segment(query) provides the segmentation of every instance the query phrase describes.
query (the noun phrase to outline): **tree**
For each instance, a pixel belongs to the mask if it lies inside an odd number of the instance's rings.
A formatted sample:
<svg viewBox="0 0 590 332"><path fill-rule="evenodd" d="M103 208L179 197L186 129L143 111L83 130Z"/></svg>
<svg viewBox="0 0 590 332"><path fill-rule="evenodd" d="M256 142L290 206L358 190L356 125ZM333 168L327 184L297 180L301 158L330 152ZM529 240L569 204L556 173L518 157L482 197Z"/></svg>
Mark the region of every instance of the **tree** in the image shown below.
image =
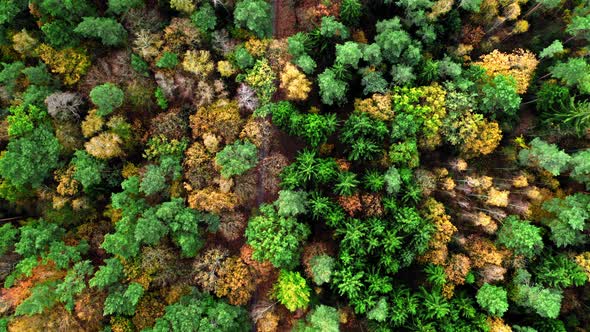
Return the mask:
<svg viewBox="0 0 590 332"><path fill-rule="evenodd" d="M511 76L496 75L491 81L483 86L482 89L483 96L481 100L480 107L482 111L494 115L496 112L501 111L509 117L514 117L519 109L520 107L521 98L517 92L516 82Z"/></svg>
<svg viewBox="0 0 590 332"><path fill-rule="evenodd" d="M522 221L516 216L510 216L504 220L501 228L498 232L498 238L497 242L514 251L518 255L523 255L528 258L531 258L539 253L543 248L543 241L540 228L530 224L528 221Z"/></svg>
<svg viewBox="0 0 590 332"><path fill-rule="evenodd" d="M17 237L19 233L19 229L14 227L11 223L6 223L0 227L0 255L3 255L7 253L15 243Z"/></svg>
<svg viewBox="0 0 590 332"><path fill-rule="evenodd" d="M339 326L340 316L337 309L326 305L320 305L316 307L306 316L305 321L301 320L296 323L293 328L293 332L312 332L316 331L329 332L339 332Z"/></svg>
<svg viewBox="0 0 590 332"><path fill-rule="evenodd" d="M335 259L325 254L321 254L313 257L310 261L311 269L311 273L315 284L320 285L330 282L332 273L334 269Z"/></svg>
<svg viewBox="0 0 590 332"><path fill-rule="evenodd" d="M516 86L516 91L518 94L522 94L526 92L530 81L535 70L539 62L533 53L527 50L517 49L515 52L508 54L495 50L488 54L481 56L481 62L475 62L474 65L484 68L488 76L493 79L499 75L507 77L512 77Z"/></svg>
<svg viewBox="0 0 590 332"><path fill-rule="evenodd" d="M479 305L491 314L495 316L502 317L504 313L508 310L508 304L507 293L504 288L485 283L482 287L479 288L476 298Z"/></svg>
<svg viewBox="0 0 590 332"><path fill-rule="evenodd" d="M216 154L215 161L221 168L222 177L229 178L235 175L241 175L256 165L258 161L258 150L255 145L247 140L242 141L238 140L232 144L228 145L222 150Z"/></svg>
<svg viewBox="0 0 590 332"><path fill-rule="evenodd" d="M116 290L110 292L104 303L104 309L103 313L105 316L113 314L128 315L133 315L136 307L140 299L144 293L144 288L138 282L131 282L125 290L124 287L120 287Z"/></svg>
<svg viewBox="0 0 590 332"><path fill-rule="evenodd" d="M573 286L583 286L588 280L588 278L581 266L564 254L559 254L546 257L541 262L534 270L537 281L550 287L561 289Z"/></svg>
<svg viewBox="0 0 590 332"><path fill-rule="evenodd" d="M8 134L12 137L16 137L23 136L32 132L41 124L46 123L47 117L47 112L40 108L33 105L28 105L22 104L18 106L13 106L8 109L10 114L7 118L8 124Z"/></svg>
<svg viewBox="0 0 590 332"><path fill-rule="evenodd" d="M310 233L309 227L292 217L286 217L280 216L272 205L265 205L260 206L260 214L251 218L246 229L245 234L248 243L254 250L252 258L259 261L268 260L276 267L285 268L291 268L298 265L301 245Z"/></svg>
<svg viewBox="0 0 590 332"><path fill-rule="evenodd" d="M343 0L340 6L340 17L345 24L350 26L354 26L358 24L359 19L362 14L362 3L358 0Z"/></svg>
<svg viewBox="0 0 590 332"><path fill-rule="evenodd" d="M550 70L552 77L559 79L567 86L572 87L577 87L580 92L585 93L590 93L590 66L584 58L569 58L567 62L561 62L550 68Z"/></svg>
<svg viewBox="0 0 590 332"><path fill-rule="evenodd" d="M93 278L89 280L89 284L91 287L104 288L113 285L119 281L124 275L124 268L119 259L115 258L110 258L105 260L106 264L100 267L98 271L94 274Z"/></svg>
<svg viewBox="0 0 590 332"><path fill-rule="evenodd" d="M359 61L363 55L359 46L356 42L348 41L343 44L336 45L336 63L352 67L357 70Z"/></svg>
<svg viewBox="0 0 590 332"><path fill-rule="evenodd" d="M542 58L551 58L560 53L564 51L563 45L560 40L555 40L549 46L545 48L539 53L539 57Z"/></svg>
<svg viewBox="0 0 590 332"><path fill-rule="evenodd" d="M76 93L68 92L57 92L50 95L45 99L45 103L47 106L48 113L56 120L63 121L76 120L80 118L80 108L84 103L80 95Z"/></svg>
<svg viewBox="0 0 590 332"><path fill-rule="evenodd" d="M73 178L80 182L87 193L90 190L101 183L107 164L102 160L97 159L90 155L84 150L79 150L74 153L74 157L71 162L75 168L75 172Z"/></svg>
<svg viewBox="0 0 590 332"><path fill-rule="evenodd" d="M389 195L394 195L398 193L401 188L401 186L402 180L399 172L398 169L392 166L387 170L383 176L384 183L386 191Z"/></svg>
<svg viewBox="0 0 590 332"><path fill-rule="evenodd" d="M41 44L37 51L41 59L50 67L52 72L63 75L63 80L66 85L72 85L79 81L82 76L85 75L91 64L90 57L81 49L68 48L57 50L46 44Z"/></svg>
<svg viewBox="0 0 590 332"><path fill-rule="evenodd" d="M321 22L320 29L320 33L322 37L328 38L332 38L337 37L343 40L348 39L350 34L346 26L340 22L339 22L332 16L323 16Z"/></svg>
<svg viewBox="0 0 590 332"><path fill-rule="evenodd" d="M207 33L214 30L217 23L217 19L214 8L208 2L201 5L198 10L194 12L191 16L192 21L202 33Z"/></svg>
<svg viewBox="0 0 590 332"><path fill-rule="evenodd" d="M280 88L286 90L287 99L292 100L306 100L309 92L311 91L311 82L307 79L305 75L298 70L293 64L287 63L281 73L280 78L281 82L280 84Z"/></svg>
<svg viewBox="0 0 590 332"><path fill-rule="evenodd" d="M588 221L590 218L590 195L578 193L562 198L554 198L543 203L542 208L553 215L542 222L549 226L551 230L551 240L559 247L563 247L571 245L576 245L585 242L583 232L588 226Z"/></svg>
<svg viewBox="0 0 590 332"><path fill-rule="evenodd" d="M561 306L562 296L561 292L553 289L545 288L538 286L532 286L525 284L520 284L516 286L514 293L513 300L519 305L528 308L532 310L542 317L549 318L556 318L559 314Z"/></svg>
<svg viewBox="0 0 590 332"><path fill-rule="evenodd" d="M124 94L122 90L115 85L111 83L106 83L101 85L95 86L91 91L89 95L91 100L98 108L97 114L101 116L106 116L113 112L114 110L122 105L124 100Z"/></svg>
<svg viewBox="0 0 590 332"><path fill-rule="evenodd" d="M63 303L65 308L70 312L74 309L75 297L81 293L86 287L86 277L91 275L93 272L93 267L91 261L87 260L76 263L66 275L62 283L58 284L55 290L58 300Z"/></svg>
<svg viewBox="0 0 590 332"><path fill-rule="evenodd" d="M263 38L269 36L271 32L271 7L265 0L241 0L236 5L234 12L234 23L238 26L247 28L255 33L259 38Z"/></svg>
<svg viewBox="0 0 590 332"><path fill-rule="evenodd" d="M585 183L587 189L590 189L590 149L586 149L586 150L578 152L572 155L572 158L570 164L571 169L570 176L573 179L581 183Z"/></svg>
<svg viewBox="0 0 590 332"><path fill-rule="evenodd" d="M41 126L25 136L11 140L8 144L7 149L0 159L0 176L8 181L12 184L18 187L30 186L34 188L39 187L52 170L58 166L58 159L61 146L51 131L45 126Z"/></svg>
<svg viewBox="0 0 590 332"><path fill-rule="evenodd" d="M273 289L273 294L276 299L288 309L293 312L299 309L306 309L309 303L311 290L307 284L305 278L302 277L299 272L288 271L286 270L281 270L277 281Z"/></svg>
<svg viewBox="0 0 590 332"><path fill-rule="evenodd" d="M192 294L181 297L179 301L166 307L166 311L164 315L158 318L153 328L142 330L148 332L185 331L214 332L246 332L251 330L251 324L248 317L248 313L244 308L227 304L225 301L216 299L210 295L206 294L200 294L193 290Z"/></svg>
<svg viewBox="0 0 590 332"><path fill-rule="evenodd" d="M127 32L122 25L112 18L96 17L84 17L82 22L80 22L74 31L82 36L92 38L100 39L102 44L106 46L119 46L125 43L127 39Z"/></svg>
<svg viewBox="0 0 590 332"><path fill-rule="evenodd" d="M108 0L108 5L109 11L118 15L124 14L130 10L131 9L140 7L144 5L144 1L142 0Z"/></svg>
<svg viewBox="0 0 590 332"><path fill-rule="evenodd" d="M155 65L159 68L169 69L173 69L179 64L179 60L177 54L170 52L163 52L163 53L157 61Z"/></svg>
<svg viewBox="0 0 590 332"><path fill-rule="evenodd" d="M523 149L519 152L518 159L521 164L534 167L538 167L549 172L550 173L555 176L559 175L566 170L571 159L569 155L562 150L560 150L558 146L554 144L550 144L537 137L530 142L530 149Z"/></svg>
<svg viewBox="0 0 590 332"><path fill-rule="evenodd" d="M278 211L278 214L284 217L296 216L300 214L304 214L308 212L307 203L307 198L308 194L303 191L282 190L278 192L279 197L274 203Z"/></svg>
<svg viewBox="0 0 590 332"><path fill-rule="evenodd" d="M171 8L189 15L195 10L195 5L193 1L191 0L171 0L170 2L170 6Z"/></svg>

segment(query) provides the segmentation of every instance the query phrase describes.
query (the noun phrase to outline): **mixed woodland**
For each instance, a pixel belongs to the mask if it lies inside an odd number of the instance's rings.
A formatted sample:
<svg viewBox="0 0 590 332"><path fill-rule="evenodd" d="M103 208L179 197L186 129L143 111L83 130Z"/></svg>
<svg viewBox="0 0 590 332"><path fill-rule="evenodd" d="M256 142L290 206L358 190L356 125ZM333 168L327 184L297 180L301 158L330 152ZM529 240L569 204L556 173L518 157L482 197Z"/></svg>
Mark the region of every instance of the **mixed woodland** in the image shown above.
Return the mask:
<svg viewBox="0 0 590 332"><path fill-rule="evenodd" d="M590 331L590 1L579 0L0 0L0 331L222 332L255 331L335 332L340 331L517 332Z"/></svg>

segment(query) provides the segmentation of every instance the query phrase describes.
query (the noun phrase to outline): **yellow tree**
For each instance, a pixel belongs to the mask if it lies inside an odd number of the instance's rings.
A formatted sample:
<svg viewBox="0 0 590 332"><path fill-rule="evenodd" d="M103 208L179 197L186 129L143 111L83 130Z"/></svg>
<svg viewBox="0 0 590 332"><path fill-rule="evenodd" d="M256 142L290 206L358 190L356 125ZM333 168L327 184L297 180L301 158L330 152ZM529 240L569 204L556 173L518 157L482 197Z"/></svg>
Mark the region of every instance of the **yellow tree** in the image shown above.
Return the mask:
<svg viewBox="0 0 590 332"><path fill-rule="evenodd" d="M533 53L527 50L517 49L512 53L505 53L495 50L488 54L481 56L480 61L473 64L479 66L485 69L487 74L492 78L498 75L511 76L516 80L517 86L517 92L520 94L525 93L528 87L533 74L539 62Z"/></svg>
<svg viewBox="0 0 590 332"><path fill-rule="evenodd" d="M311 89L311 82L306 78L305 74L301 72L298 68L290 63L287 63L282 72L280 76L281 83L280 84L280 88L284 90L286 94L287 99L294 100L303 100L307 99L308 94Z"/></svg>

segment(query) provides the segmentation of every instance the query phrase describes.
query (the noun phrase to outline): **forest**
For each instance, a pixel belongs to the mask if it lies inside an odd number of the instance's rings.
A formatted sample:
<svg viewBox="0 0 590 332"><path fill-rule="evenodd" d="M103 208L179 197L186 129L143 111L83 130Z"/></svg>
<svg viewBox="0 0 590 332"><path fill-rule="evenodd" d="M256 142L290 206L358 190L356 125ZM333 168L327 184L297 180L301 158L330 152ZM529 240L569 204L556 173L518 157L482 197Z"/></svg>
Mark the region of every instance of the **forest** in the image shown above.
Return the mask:
<svg viewBox="0 0 590 332"><path fill-rule="evenodd" d="M0 0L0 332L72 331L129 332L265 332L410 331L433 332L590 332L590 0Z"/></svg>

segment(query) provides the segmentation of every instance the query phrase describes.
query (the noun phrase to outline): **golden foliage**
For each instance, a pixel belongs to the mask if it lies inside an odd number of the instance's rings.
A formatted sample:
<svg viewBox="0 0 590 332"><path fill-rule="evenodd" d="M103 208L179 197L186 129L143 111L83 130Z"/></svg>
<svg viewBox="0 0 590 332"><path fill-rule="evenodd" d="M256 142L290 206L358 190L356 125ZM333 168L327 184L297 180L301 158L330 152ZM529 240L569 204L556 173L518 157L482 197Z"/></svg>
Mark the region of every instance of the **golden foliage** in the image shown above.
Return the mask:
<svg viewBox="0 0 590 332"><path fill-rule="evenodd" d="M533 53L527 50L519 49L509 54L495 50L488 54L480 56L480 62L475 62L474 65L483 67L488 75L492 78L498 75L511 76L516 80L517 86L517 92L520 94L525 93L528 87L533 74L539 62Z"/></svg>
<svg viewBox="0 0 590 332"><path fill-rule="evenodd" d="M72 85L79 81L82 76L86 73L91 64L90 58L83 50L71 48L66 48L58 51L46 44L42 44L37 48L37 52L53 73L59 74L63 76L63 80L66 85Z"/></svg>
<svg viewBox="0 0 590 332"><path fill-rule="evenodd" d="M13 46L12 44L13 49L19 53L23 56L35 56L36 54L35 50L38 44L38 40L31 36L26 30L27 29L22 29L20 32L16 33L12 36Z"/></svg>
<svg viewBox="0 0 590 332"><path fill-rule="evenodd" d="M238 199L234 193L224 193L213 188L209 187L204 189L191 192L189 195L188 200L189 206L194 209L200 210L217 214L223 211L231 211L235 209L238 203Z"/></svg>
<svg viewBox="0 0 590 332"><path fill-rule="evenodd" d="M165 45L162 51L166 51L178 54L184 53L188 49L196 48L201 40L201 35L199 31L189 18L184 18L174 17L169 25L164 30L164 35Z"/></svg>
<svg viewBox="0 0 590 332"><path fill-rule="evenodd" d="M486 233L490 234L494 234L496 231L498 227L497 223L492 219L492 217L480 211L481 212L478 212L473 221L475 225L481 227Z"/></svg>
<svg viewBox="0 0 590 332"><path fill-rule="evenodd" d="M219 72L222 77L229 77L236 73L236 69L231 63L231 62L224 60L217 62L217 71Z"/></svg>
<svg viewBox="0 0 590 332"><path fill-rule="evenodd" d="M393 119L394 113L392 109L392 102L390 94L373 94L370 98L362 99L356 99L354 105L356 110L368 113L372 117L384 121L389 121Z"/></svg>
<svg viewBox="0 0 590 332"><path fill-rule="evenodd" d="M574 257L575 262L584 270L590 280L590 251L588 251L582 253Z"/></svg>
<svg viewBox="0 0 590 332"><path fill-rule="evenodd" d="M451 222L451 217L446 213L444 205L433 198L428 198L424 204L421 211L424 217L432 221L435 226L435 232L430 240L428 250L420 259L421 261L441 265L446 261L448 252L447 246L457 229Z"/></svg>
<svg viewBox="0 0 590 332"><path fill-rule="evenodd" d="M489 331L492 332L511 332L512 330L510 326L505 323L504 322L502 318L496 317L491 317L491 316L487 318L487 322L490 329Z"/></svg>
<svg viewBox="0 0 590 332"><path fill-rule="evenodd" d="M278 326L280 318L278 314L271 310L267 310L269 311L264 312L260 318L256 322L256 331L263 332L274 332L278 331Z"/></svg>
<svg viewBox="0 0 590 332"><path fill-rule="evenodd" d="M99 115L97 114L98 110L94 109L88 112L88 114L84 120L81 125L82 132L84 136L88 138L92 136L101 130L105 123L104 119Z"/></svg>
<svg viewBox="0 0 590 332"><path fill-rule="evenodd" d="M242 122L239 111L239 107L236 101L230 101L226 99L220 99L208 106L199 108L196 113L190 116L190 125L192 129L192 133L195 138L200 137L206 133L211 133L219 137L223 137L225 144L233 143L241 130Z"/></svg>
<svg viewBox="0 0 590 332"><path fill-rule="evenodd" d="M499 190L493 187L488 191L487 196L486 204L493 206L502 207L507 207L508 205L510 191L506 190L506 191Z"/></svg>
<svg viewBox="0 0 590 332"><path fill-rule="evenodd" d="M252 37L251 37L244 45L247 51L254 57L262 57L265 53L270 44L270 40L266 39L259 39Z"/></svg>
<svg viewBox="0 0 590 332"><path fill-rule="evenodd" d="M190 50L186 51L182 64L183 69L188 72L192 73L199 78L204 80L211 75L214 69L214 64L211 60L211 56L209 51L205 50Z"/></svg>
<svg viewBox="0 0 590 332"><path fill-rule="evenodd" d="M487 155L494 151L499 144L502 138L502 133L497 122L489 121L479 114L474 114L468 111L459 122L455 123L459 130L459 135L461 139L462 143L459 147L462 153L467 159L481 155Z"/></svg>
<svg viewBox="0 0 590 332"><path fill-rule="evenodd" d="M471 268L471 263L470 259L466 256L462 254L453 254L445 265L445 273L447 276L448 281L455 285L461 285L465 283L465 278L469 272Z"/></svg>
<svg viewBox="0 0 590 332"><path fill-rule="evenodd" d="M287 63L280 75L280 81L281 79L280 88L285 90L287 99L292 100L306 100L311 89L311 82L306 78L305 74L301 72L298 68L290 63Z"/></svg>
<svg viewBox="0 0 590 332"><path fill-rule="evenodd" d="M80 189L80 183L73 178L75 171L75 167L71 166L66 169L59 169L54 172L54 178L57 183L58 181L57 192L58 194L64 196L72 196L76 194Z"/></svg>
<svg viewBox="0 0 590 332"><path fill-rule="evenodd" d="M124 155L121 145L123 142L121 138L117 135L113 133L109 132L104 132L99 135L94 137L89 141L85 144L85 148L88 153L97 158L102 159L110 159L115 157L119 157Z"/></svg>
<svg viewBox="0 0 590 332"><path fill-rule="evenodd" d="M472 263L475 268L480 268L487 264L491 264L501 266L504 259L509 252L504 250L505 251L498 250L491 240L475 235L470 235L467 239L465 246Z"/></svg>
<svg viewBox="0 0 590 332"><path fill-rule="evenodd" d="M513 29L512 32L512 33L517 34L527 32L529 29L529 22L525 20L518 20L515 24Z"/></svg>
<svg viewBox="0 0 590 332"><path fill-rule="evenodd" d="M217 283L215 291L216 295L220 297L227 296L229 303L235 305L244 305L249 301L255 288L250 269L239 257L230 257L225 260L219 272L219 279Z"/></svg>

